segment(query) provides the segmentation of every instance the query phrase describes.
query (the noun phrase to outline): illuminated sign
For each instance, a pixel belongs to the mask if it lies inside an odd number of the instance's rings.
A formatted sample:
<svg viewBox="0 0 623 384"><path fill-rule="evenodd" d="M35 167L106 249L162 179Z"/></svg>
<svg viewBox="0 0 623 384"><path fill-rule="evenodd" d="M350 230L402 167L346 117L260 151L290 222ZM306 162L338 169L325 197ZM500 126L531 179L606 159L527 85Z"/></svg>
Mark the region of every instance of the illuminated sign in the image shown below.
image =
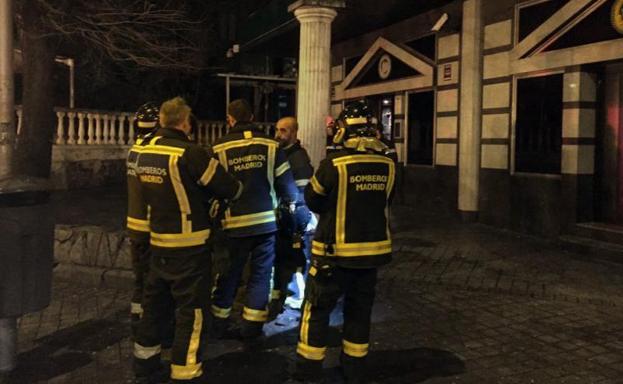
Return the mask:
<svg viewBox="0 0 623 384"><path fill-rule="evenodd" d="M619 33L623 34L623 0L615 0L615 1L612 7L611 14L611 21L613 26Z"/></svg>

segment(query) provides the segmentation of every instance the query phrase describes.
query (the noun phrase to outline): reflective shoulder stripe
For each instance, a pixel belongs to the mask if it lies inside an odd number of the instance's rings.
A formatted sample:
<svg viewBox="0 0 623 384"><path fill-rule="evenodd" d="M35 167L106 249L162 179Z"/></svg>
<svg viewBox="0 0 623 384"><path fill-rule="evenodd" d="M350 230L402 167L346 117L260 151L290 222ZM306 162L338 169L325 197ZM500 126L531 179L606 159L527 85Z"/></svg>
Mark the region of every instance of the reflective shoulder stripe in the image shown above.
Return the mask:
<svg viewBox="0 0 623 384"><path fill-rule="evenodd" d="M316 193L323 196L326 196L326 193L324 187L320 184L315 175L311 178L310 182L312 187L312 188L314 191Z"/></svg>
<svg viewBox="0 0 623 384"><path fill-rule="evenodd" d="M246 146L256 144L260 144L268 146L272 146L277 147L279 143L273 140L265 138L252 137L248 139L244 139L234 140L213 146L213 151L216 152L224 151L233 148Z"/></svg>
<svg viewBox="0 0 623 384"><path fill-rule="evenodd" d="M295 181L295 182L298 187L303 187L307 186L308 183L309 185L310 180L308 179L299 179Z"/></svg>
<svg viewBox="0 0 623 384"><path fill-rule="evenodd" d="M384 156L378 155L350 155L332 159L332 163L337 166L337 165L354 163L361 162L369 162L388 163L392 163L394 161Z"/></svg>
<svg viewBox="0 0 623 384"><path fill-rule="evenodd" d="M217 167L219 163L216 159L212 158L210 158L209 164L199 181L200 183L201 184L205 186L209 183L216 172Z"/></svg>
<svg viewBox="0 0 623 384"><path fill-rule="evenodd" d="M150 347L143 346L135 342L134 345L134 350L133 354L137 359L146 360L150 358L159 354L160 354L161 350L161 346L159 345L154 346Z"/></svg>
<svg viewBox="0 0 623 384"><path fill-rule="evenodd" d="M351 342L343 338L343 352L347 355L354 357L365 357L368 353L369 347L369 343L360 344Z"/></svg>
<svg viewBox="0 0 623 384"><path fill-rule="evenodd" d="M150 244L154 246L166 248L170 248L187 247L203 245L210 236L210 229L187 233L181 233L171 234L150 232Z"/></svg>
<svg viewBox="0 0 623 384"><path fill-rule="evenodd" d="M141 147L136 151L142 153L147 153L167 155L171 155L180 156L184 154L185 150L184 148L180 148L176 147L159 145L153 145L149 144Z"/></svg>
<svg viewBox="0 0 623 384"><path fill-rule="evenodd" d="M148 144L149 145L154 145L156 144L158 140L162 138L162 136L156 136L150 140Z"/></svg>
<svg viewBox="0 0 623 384"><path fill-rule="evenodd" d="M287 171L290 167L289 162L285 161L283 164L278 167L277 168L275 171L275 177L279 177L280 176Z"/></svg>
<svg viewBox="0 0 623 384"><path fill-rule="evenodd" d="M127 216L127 228L133 230L141 232L150 232L150 224L149 220L139 219L133 217Z"/></svg>

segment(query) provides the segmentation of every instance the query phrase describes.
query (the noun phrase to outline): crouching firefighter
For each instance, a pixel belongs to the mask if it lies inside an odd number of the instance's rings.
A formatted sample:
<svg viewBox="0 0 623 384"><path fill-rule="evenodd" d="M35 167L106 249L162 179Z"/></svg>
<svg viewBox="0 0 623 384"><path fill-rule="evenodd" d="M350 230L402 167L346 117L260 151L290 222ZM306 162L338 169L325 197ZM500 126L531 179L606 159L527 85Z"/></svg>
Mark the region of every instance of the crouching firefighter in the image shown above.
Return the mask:
<svg viewBox="0 0 623 384"><path fill-rule="evenodd" d="M134 126L137 137L135 145L129 150L127 162L128 208L127 222L128 236L130 240L132 264L134 275L134 286L130 309L132 334L135 338L140 319L143 313L142 304L143 289L146 275L149 269L150 254L149 245L149 235L150 231L148 206L142 200L140 182L136 173L136 163L143 140L148 140L158 130L159 108L154 102L148 102L139 107L135 115ZM161 333L162 349L169 352L173 340L174 324L174 304L170 296L162 306L167 309L168 316L162 316Z"/></svg>
<svg viewBox="0 0 623 384"><path fill-rule="evenodd" d="M395 173L395 164L390 158L383 154L387 147L376 138L376 130L372 123L367 103L360 101L348 105L338 118L338 129L334 139L345 148L331 154L321 162L305 191L305 199L310 209L320 215L319 221L312 244L312 260L306 283L306 290L297 351L297 378L304 380L318 380L326 350L329 316L339 297L344 294L343 347L340 360L343 375L347 383L359 383L365 376L365 361L369 348L370 320L377 278L377 268L390 262L392 248L389 226L388 208L392 196Z"/></svg>
<svg viewBox="0 0 623 384"><path fill-rule="evenodd" d="M177 97L162 103L159 115L160 128L151 136L135 147L137 154L135 170L139 183L141 201L149 216L149 236L151 261L143 292L143 314L136 334L134 346L134 367L137 383L151 383L161 379L163 368L160 361L161 346L158 327L165 310L166 297L171 295L175 303L175 331L171 354L171 369L170 376L173 382L193 382L203 375L201 358L202 354L205 313L209 298L210 253L206 243L210 236L207 202L214 197L235 200L242 192L242 184L229 174L209 152L191 142L188 137L190 130L190 109L182 98Z"/></svg>

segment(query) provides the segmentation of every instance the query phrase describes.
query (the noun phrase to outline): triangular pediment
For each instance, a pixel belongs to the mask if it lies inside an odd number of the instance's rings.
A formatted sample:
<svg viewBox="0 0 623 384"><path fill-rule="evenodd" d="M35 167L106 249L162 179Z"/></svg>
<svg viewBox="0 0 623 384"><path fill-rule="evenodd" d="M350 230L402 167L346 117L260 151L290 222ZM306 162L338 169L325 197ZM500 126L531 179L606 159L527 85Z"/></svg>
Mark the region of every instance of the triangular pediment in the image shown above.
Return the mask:
<svg viewBox="0 0 623 384"><path fill-rule="evenodd" d="M620 8L623 1L601 0L570 0L518 43L512 51L514 59L523 59L546 52L587 45L595 43L623 38L623 34L615 27L616 12L623 12L623 10L616 8L618 3Z"/></svg>
<svg viewBox="0 0 623 384"><path fill-rule="evenodd" d="M383 37L379 37L372 45L342 82L341 87L345 90L378 83L393 81L421 76L428 77L432 77L434 69L434 63L426 57L407 47L403 47L393 43Z"/></svg>

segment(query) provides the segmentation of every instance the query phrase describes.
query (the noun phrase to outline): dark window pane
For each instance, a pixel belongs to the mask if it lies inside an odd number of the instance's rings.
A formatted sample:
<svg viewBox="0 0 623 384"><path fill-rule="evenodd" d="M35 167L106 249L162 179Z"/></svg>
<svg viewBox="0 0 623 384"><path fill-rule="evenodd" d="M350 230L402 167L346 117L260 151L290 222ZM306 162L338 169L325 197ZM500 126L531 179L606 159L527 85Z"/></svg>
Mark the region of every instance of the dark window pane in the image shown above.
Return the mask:
<svg viewBox="0 0 623 384"><path fill-rule="evenodd" d="M560 173L562 129L562 110L563 74L523 79L517 80L517 113L515 143L515 170L519 172L526 172L556 174Z"/></svg>
<svg viewBox="0 0 623 384"><path fill-rule="evenodd" d="M408 164L433 165L433 128L434 92L428 92L413 93L408 95L408 129L407 158Z"/></svg>

